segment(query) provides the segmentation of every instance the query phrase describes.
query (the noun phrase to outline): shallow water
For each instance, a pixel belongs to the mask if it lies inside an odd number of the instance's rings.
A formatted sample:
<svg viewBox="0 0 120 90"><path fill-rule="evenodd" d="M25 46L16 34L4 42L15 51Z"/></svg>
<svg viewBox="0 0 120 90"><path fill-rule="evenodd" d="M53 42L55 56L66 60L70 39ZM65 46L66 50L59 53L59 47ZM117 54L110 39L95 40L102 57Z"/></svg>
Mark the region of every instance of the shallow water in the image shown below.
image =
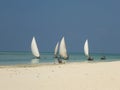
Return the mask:
<svg viewBox="0 0 120 90"><path fill-rule="evenodd" d="M34 59L34 58L31 52L0 52L0 65L9 65L24 64L34 64L38 63L36 64L49 63L54 63L55 61L55 59L53 57L53 53L41 53L41 58L39 59ZM106 60L100 60L100 57L103 55L101 54L92 54L92 55L94 59L93 63L94 62L104 62L115 61L119 61L120 59L120 54L103 54L106 56ZM69 56L69 60L66 62L87 62L87 60L83 53L70 53Z"/></svg>

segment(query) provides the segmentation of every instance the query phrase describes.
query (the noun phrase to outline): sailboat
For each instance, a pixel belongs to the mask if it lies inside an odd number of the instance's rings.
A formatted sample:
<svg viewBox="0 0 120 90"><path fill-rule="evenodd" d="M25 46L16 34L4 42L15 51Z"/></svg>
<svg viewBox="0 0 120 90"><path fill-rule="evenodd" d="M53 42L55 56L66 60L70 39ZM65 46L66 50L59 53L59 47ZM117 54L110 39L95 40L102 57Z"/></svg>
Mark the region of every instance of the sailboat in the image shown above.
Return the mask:
<svg viewBox="0 0 120 90"><path fill-rule="evenodd" d="M89 50L88 39L85 41L84 48L84 52L86 57L88 57L88 60L92 61L93 59L89 54Z"/></svg>
<svg viewBox="0 0 120 90"><path fill-rule="evenodd" d="M102 56L99 58L102 60L106 60L105 52L104 54L102 49L102 54L101 52Z"/></svg>
<svg viewBox="0 0 120 90"><path fill-rule="evenodd" d="M104 60L107 58L104 56L103 56L99 59Z"/></svg>
<svg viewBox="0 0 120 90"><path fill-rule="evenodd" d="M31 44L31 49L32 53L35 57L36 58L40 58L40 54L38 49L35 37L33 37Z"/></svg>
<svg viewBox="0 0 120 90"><path fill-rule="evenodd" d="M54 58L57 58L58 56L58 50L59 42L57 42L54 52Z"/></svg>
<svg viewBox="0 0 120 90"><path fill-rule="evenodd" d="M65 41L64 36L61 40L59 50L59 54L61 59L67 60L69 58L67 54L66 44Z"/></svg>

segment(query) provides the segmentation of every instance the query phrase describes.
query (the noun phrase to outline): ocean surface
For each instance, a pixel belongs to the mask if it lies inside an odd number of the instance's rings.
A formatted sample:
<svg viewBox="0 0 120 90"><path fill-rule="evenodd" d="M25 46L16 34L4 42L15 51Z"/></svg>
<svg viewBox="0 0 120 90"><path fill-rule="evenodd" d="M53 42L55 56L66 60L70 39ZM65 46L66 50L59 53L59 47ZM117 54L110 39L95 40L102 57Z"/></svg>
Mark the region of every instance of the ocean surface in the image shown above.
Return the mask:
<svg viewBox="0 0 120 90"><path fill-rule="evenodd" d="M41 58L39 59L34 59L34 58L31 52L0 52L0 65L12 65L27 64L40 64L49 63L53 64L57 59L54 59L53 53L41 53ZM116 61L120 61L120 54L104 54L104 55L105 57L106 55L106 60L100 60L100 59L103 55L103 54L98 54L99 53L95 54L91 54L94 59L95 60L91 62L107 62ZM85 57L83 53L69 53L69 60L66 61L69 62L88 62L87 58Z"/></svg>

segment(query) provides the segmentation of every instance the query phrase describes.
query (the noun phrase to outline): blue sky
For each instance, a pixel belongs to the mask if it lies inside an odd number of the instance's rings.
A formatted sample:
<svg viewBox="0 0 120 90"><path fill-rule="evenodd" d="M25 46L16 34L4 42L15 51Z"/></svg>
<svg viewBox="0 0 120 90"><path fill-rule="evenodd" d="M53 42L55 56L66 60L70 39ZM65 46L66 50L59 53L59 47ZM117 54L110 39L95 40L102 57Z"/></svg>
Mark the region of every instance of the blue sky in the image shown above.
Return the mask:
<svg viewBox="0 0 120 90"><path fill-rule="evenodd" d="M64 36L66 41L68 51L71 52L83 52L83 47L84 43L87 38L89 39L89 43L90 51L93 52L97 52L116 53L120 53L120 21L120 1L118 0L0 0L0 51L30 51L30 47L31 41L33 36L35 36L38 43L39 48L41 52L53 52L55 46L58 40L59 42L63 35Z"/></svg>

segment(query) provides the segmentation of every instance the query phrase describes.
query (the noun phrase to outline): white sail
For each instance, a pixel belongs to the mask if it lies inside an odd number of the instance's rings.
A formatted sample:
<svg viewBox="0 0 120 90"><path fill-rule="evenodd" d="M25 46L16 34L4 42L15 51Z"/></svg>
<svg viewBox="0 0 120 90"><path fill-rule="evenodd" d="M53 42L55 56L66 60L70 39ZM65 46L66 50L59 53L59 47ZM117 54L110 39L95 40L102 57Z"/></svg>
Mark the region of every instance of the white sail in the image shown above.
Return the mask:
<svg viewBox="0 0 120 90"><path fill-rule="evenodd" d="M68 58L66 47L65 41L64 37L63 37L60 43L60 47L59 51L60 57L64 58L64 59Z"/></svg>
<svg viewBox="0 0 120 90"><path fill-rule="evenodd" d="M59 42L57 42L54 52L54 56L57 57L58 50Z"/></svg>
<svg viewBox="0 0 120 90"><path fill-rule="evenodd" d="M86 40L84 46L84 52L87 57L89 57L89 51L88 40Z"/></svg>
<svg viewBox="0 0 120 90"><path fill-rule="evenodd" d="M35 38L34 36L31 43L31 49L34 56L38 58L39 57L40 57L39 51L37 45Z"/></svg>

